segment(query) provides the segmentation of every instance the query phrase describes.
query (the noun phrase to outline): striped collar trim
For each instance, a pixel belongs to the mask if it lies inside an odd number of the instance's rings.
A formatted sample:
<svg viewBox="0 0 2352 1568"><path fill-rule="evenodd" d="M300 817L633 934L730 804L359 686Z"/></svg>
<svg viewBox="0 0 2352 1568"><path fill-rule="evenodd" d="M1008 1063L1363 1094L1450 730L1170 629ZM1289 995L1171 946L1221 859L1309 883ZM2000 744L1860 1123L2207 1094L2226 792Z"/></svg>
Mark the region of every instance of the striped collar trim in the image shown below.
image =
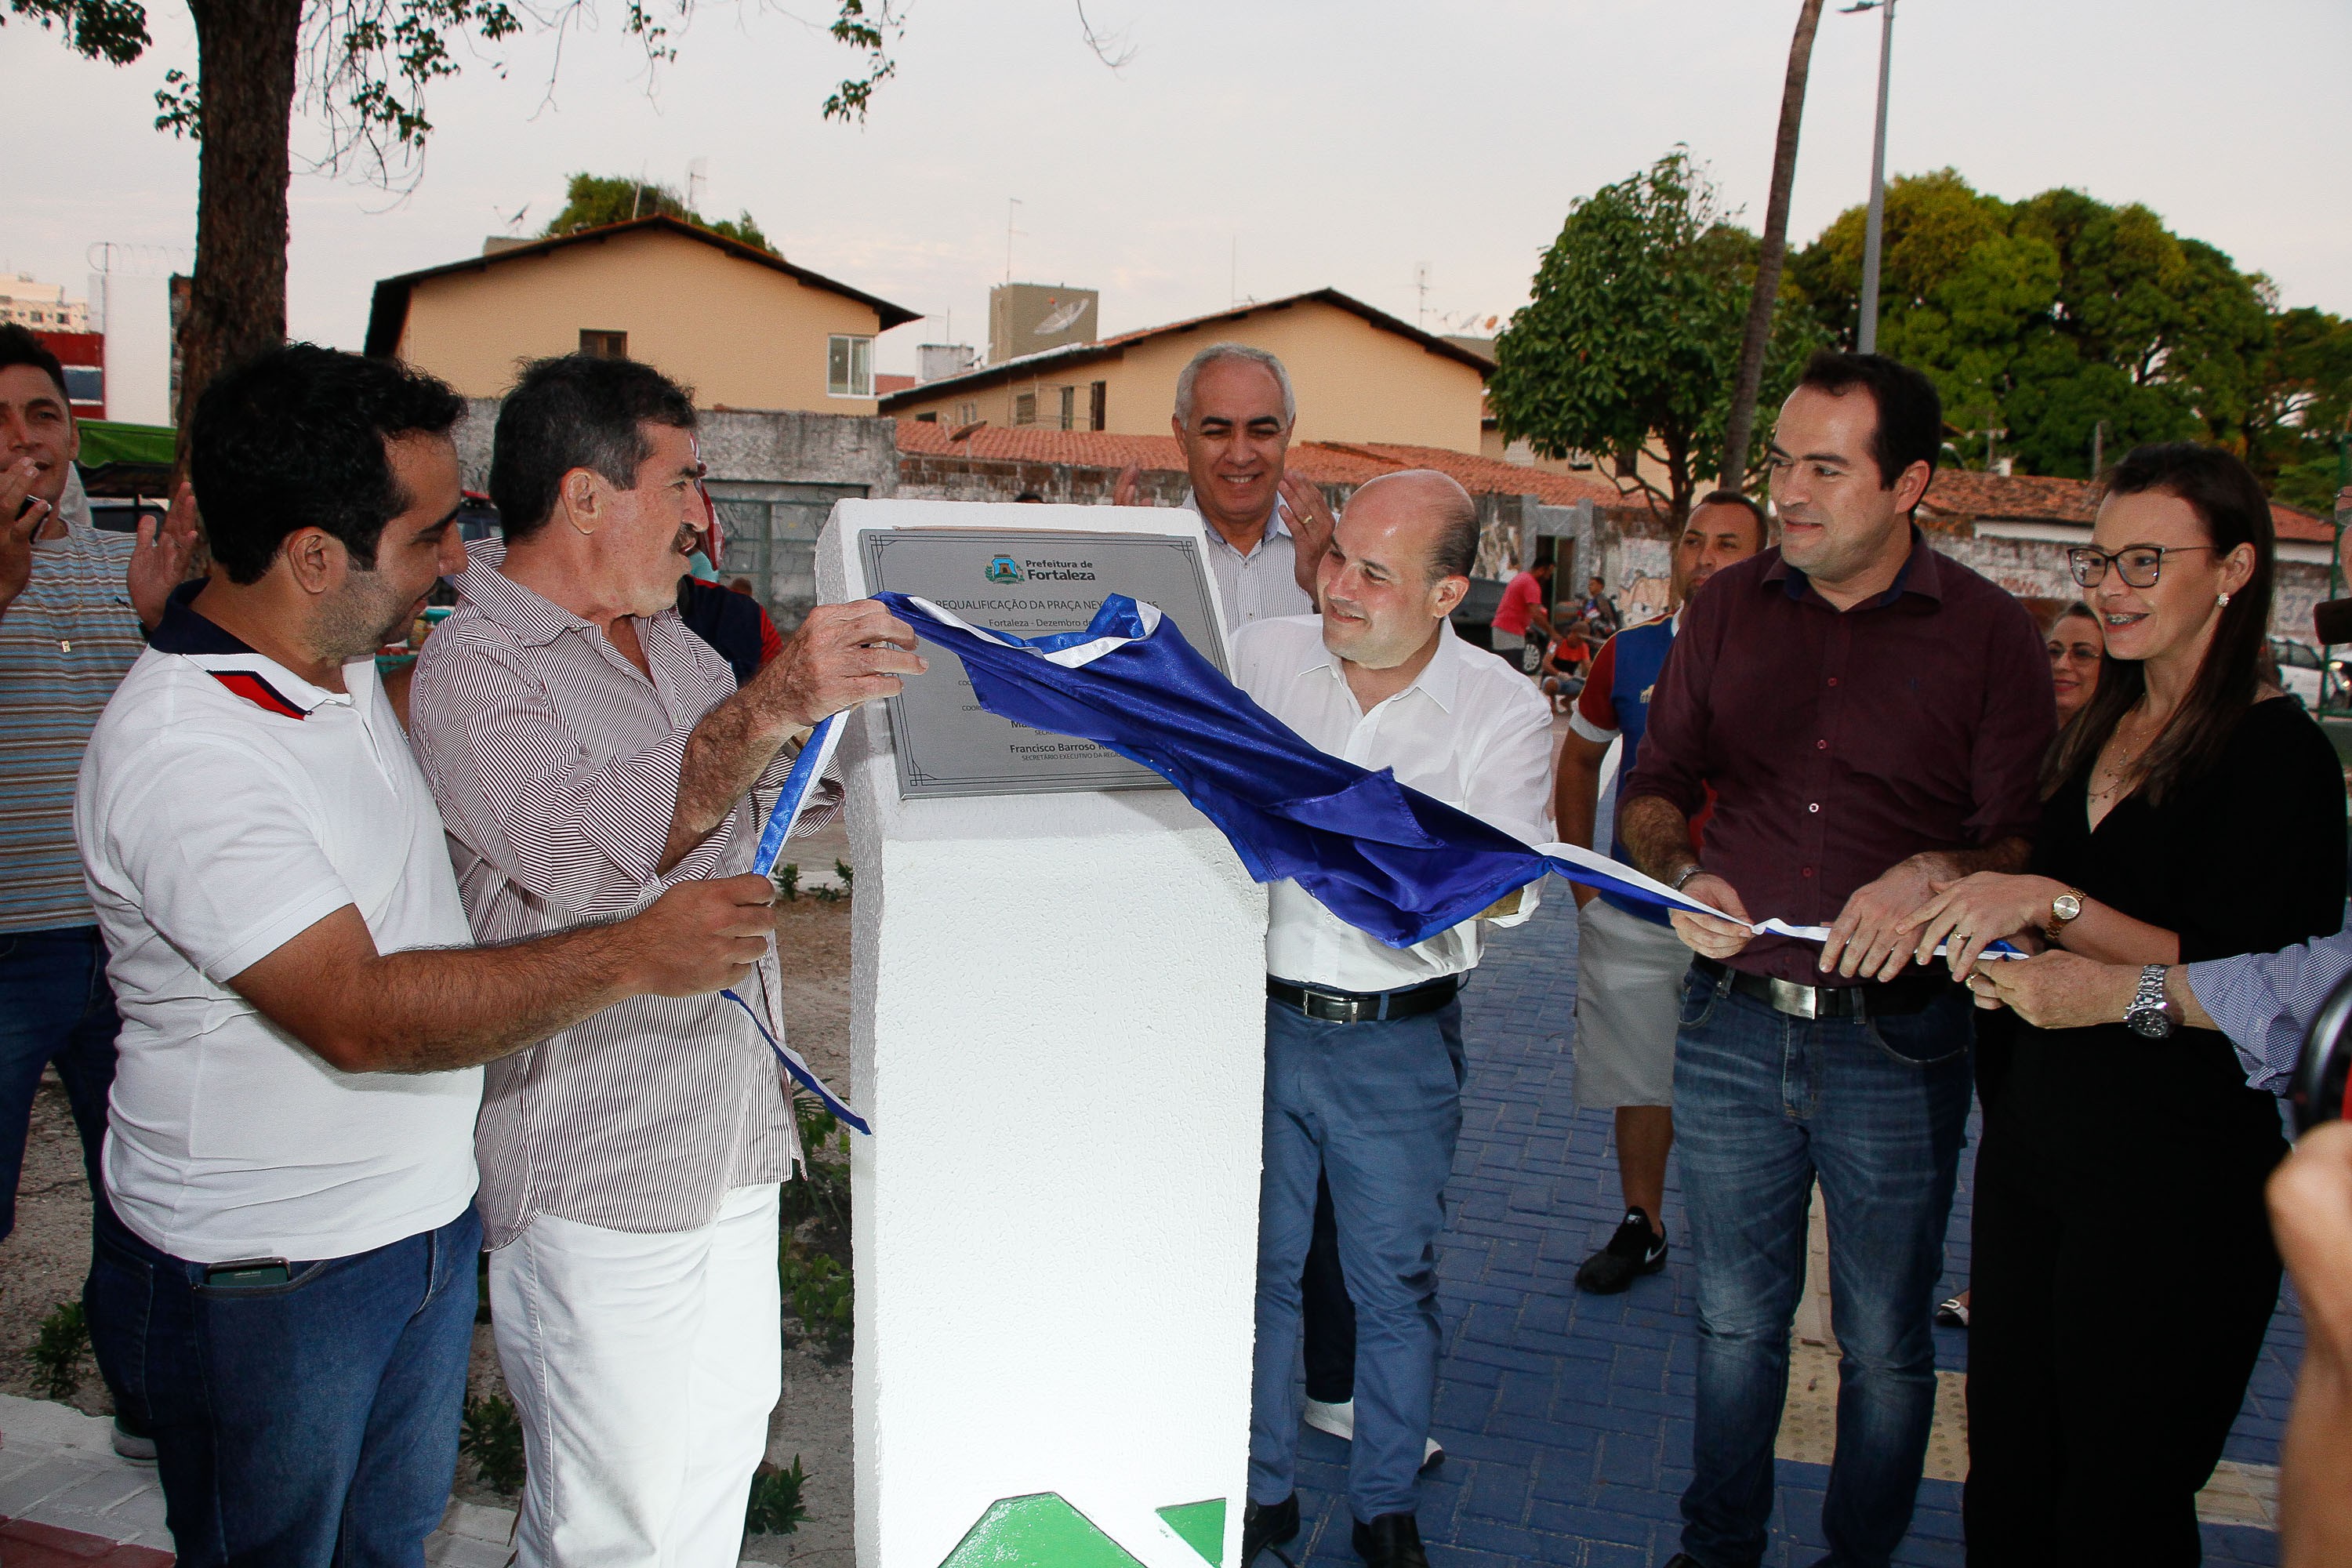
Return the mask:
<svg viewBox="0 0 2352 1568"><path fill-rule="evenodd" d="M308 682L261 654L193 608L193 602L206 580L197 579L174 589L150 644L158 651L184 658L220 682L226 689L268 712L298 720L306 719L322 705L353 703L350 694L329 691Z"/></svg>

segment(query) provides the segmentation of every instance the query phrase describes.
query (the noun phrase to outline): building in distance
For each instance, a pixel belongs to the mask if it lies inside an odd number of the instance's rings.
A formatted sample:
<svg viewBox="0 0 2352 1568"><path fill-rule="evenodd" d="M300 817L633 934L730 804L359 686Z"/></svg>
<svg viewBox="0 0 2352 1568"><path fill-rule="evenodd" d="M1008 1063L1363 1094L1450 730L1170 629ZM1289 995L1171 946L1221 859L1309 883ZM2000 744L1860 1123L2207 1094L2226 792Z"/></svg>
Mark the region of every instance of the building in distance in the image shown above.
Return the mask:
<svg viewBox="0 0 2352 1568"><path fill-rule="evenodd" d="M1486 357L1329 288L1100 339L1028 353L917 384L882 398L884 414L958 428L976 425L1148 436L1167 435L1178 374L1201 348L1227 340L1277 354L1290 374L1298 404L1297 440L1393 443L1475 454L1481 450ZM1072 298L1093 299L1089 290L1063 290Z"/></svg>
<svg viewBox="0 0 2352 1568"><path fill-rule="evenodd" d="M668 216L658 215L539 240L494 239L478 256L377 282L364 348L371 354L394 356L440 376L467 396L498 396L512 383L518 360L576 353L638 359L692 387L701 406L873 416L877 410L873 341L882 331L918 319L918 313L787 261L784 258Z"/></svg>

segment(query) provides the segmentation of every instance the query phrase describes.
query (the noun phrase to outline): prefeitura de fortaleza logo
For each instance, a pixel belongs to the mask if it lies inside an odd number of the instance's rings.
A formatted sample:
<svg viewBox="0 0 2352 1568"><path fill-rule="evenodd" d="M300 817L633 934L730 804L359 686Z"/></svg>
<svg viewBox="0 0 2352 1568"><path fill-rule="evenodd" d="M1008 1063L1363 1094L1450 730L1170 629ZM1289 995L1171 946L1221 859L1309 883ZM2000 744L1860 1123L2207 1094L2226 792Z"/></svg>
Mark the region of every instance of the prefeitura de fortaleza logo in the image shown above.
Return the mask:
<svg viewBox="0 0 2352 1568"><path fill-rule="evenodd" d="M986 569L985 577L991 583L1003 584L1018 583L1024 579L1022 570L1014 559L1007 555L998 555L992 559Z"/></svg>

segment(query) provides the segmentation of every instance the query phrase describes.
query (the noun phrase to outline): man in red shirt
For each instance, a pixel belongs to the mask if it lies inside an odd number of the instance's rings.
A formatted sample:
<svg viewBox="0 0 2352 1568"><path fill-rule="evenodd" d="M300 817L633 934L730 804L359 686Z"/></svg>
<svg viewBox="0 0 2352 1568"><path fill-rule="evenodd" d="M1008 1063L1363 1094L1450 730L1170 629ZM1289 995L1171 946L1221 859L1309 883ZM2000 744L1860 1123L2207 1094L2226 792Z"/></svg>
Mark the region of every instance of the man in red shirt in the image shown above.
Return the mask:
<svg viewBox="0 0 2352 1568"><path fill-rule="evenodd" d="M1494 650L1507 658L1516 656L1524 673L1535 674L1545 648L1554 635L1547 601L1553 567L1549 562L1541 562L1516 575L1507 586L1492 623Z"/></svg>

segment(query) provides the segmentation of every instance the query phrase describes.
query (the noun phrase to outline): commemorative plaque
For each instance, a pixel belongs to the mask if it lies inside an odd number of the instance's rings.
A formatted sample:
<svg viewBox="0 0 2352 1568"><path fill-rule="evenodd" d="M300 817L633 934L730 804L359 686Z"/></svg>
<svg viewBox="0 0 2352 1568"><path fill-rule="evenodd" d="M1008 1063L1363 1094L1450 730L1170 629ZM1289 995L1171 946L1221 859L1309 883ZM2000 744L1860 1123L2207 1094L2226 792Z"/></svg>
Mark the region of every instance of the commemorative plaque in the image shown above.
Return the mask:
<svg viewBox="0 0 2352 1568"><path fill-rule="evenodd" d="M930 600L976 626L1026 638L1085 630L1108 595L1118 593L1156 605L1221 672L1228 668L1202 561L1195 540L1158 534L929 528L866 531L858 539L868 589L897 591ZM930 667L887 705L902 799L1169 787L1160 776L1090 742L1031 730L982 710L959 658L929 643L921 649Z"/></svg>

